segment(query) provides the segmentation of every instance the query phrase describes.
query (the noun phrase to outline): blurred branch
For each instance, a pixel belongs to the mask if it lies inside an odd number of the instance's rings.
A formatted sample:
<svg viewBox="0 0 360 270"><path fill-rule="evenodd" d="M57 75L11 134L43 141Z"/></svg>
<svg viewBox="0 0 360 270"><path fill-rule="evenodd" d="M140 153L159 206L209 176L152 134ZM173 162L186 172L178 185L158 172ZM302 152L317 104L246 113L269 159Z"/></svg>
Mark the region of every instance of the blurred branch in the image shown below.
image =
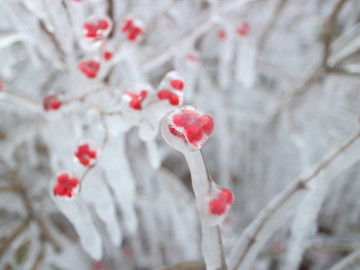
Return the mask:
<svg viewBox="0 0 360 270"><path fill-rule="evenodd" d="M41 265L43 261L45 254L45 245L46 244L42 243L41 244L38 251L36 258L32 267L31 266L31 270L39 270L41 269Z"/></svg>
<svg viewBox="0 0 360 270"><path fill-rule="evenodd" d="M188 262L184 262L176 264L172 266L158 269L159 270L205 270L205 264L202 262L195 261L192 261Z"/></svg>
<svg viewBox="0 0 360 270"><path fill-rule="evenodd" d="M328 59L331 54L331 47L332 39L334 35L334 31L336 23L337 17L343 6L348 0L339 0L334 7L332 11L329 16L325 22L324 26L323 47L322 66L326 71L328 67L328 62L327 64Z"/></svg>
<svg viewBox="0 0 360 270"><path fill-rule="evenodd" d="M32 200L29 195L24 185L17 172L16 171L12 171L12 180L15 185L19 188L19 193L22 198L24 205L28 212L31 218L33 218L39 227L41 234L42 239L46 240L47 241L53 246L56 251L60 251L61 250L61 246L60 245L50 232L50 231L43 216L37 211Z"/></svg>
<svg viewBox="0 0 360 270"><path fill-rule="evenodd" d="M345 257L345 258L341 260L333 266L330 270L341 270L350 269L351 265L356 263L360 261L360 250L358 250Z"/></svg>
<svg viewBox="0 0 360 270"><path fill-rule="evenodd" d="M321 171L325 169L342 153L352 145L356 141L360 138L360 132L358 132L327 158L307 177L297 179L289 185L272 201L268 205L259 215L262 215L259 223L253 233L249 236L244 249L236 263L233 269L234 270L238 269L241 264L255 242L258 235L273 215L294 195L297 191L305 189L307 184L317 176L318 176Z"/></svg>
<svg viewBox="0 0 360 270"><path fill-rule="evenodd" d="M266 24L260 37L258 43L258 50L259 54L263 49L265 45L277 22L281 15L288 0L279 0L277 3L273 13L270 19L267 24Z"/></svg>
<svg viewBox="0 0 360 270"><path fill-rule="evenodd" d="M0 247L0 258L1 258L3 254L7 249L10 244L28 227L31 218L29 217L28 216L18 227L17 226L11 234L0 239L1 246Z"/></svg>

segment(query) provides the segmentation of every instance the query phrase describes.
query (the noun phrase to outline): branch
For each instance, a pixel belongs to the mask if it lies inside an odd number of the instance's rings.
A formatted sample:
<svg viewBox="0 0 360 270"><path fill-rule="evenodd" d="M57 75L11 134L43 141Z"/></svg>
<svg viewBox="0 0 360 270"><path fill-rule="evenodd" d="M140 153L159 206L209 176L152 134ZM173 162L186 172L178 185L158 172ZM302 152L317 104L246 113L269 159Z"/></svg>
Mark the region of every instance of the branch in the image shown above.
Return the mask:
<svg viewBox="0 0 360 270"><path fill-rule="evenodd" d="M247 242L244 250L237 261L233 270L236 270L241 264L255 242L258 235L273 215L298 191L306 188L306 184L318 176L321 171L325 169L342 153L352 145L356 141L360 138L360 132L356 134L348 140L338 149L321 163L308 177L303 178L299 178L293 182L284 189L282 193L277 197L264 209L262 213L264 213L259 223Z"/></svg>
<svg viewBox="0 0 360 270"><path fill-rule="evenodd" d="M13 174L12 180L17 187L19 188L19 193L22 198L24 205L28 212L31 218L33 218L37 224L41 232L41 237L52 245L56 251L60 251L61 250L61 246L60 245L50 232L50 231L43 216L37 211L32 200L29 195L24 185L17 172L16 171L12 171L12 176Z"/></svg>
<svg viewBox="0 0 360 270"><path fill-rule="evenodd" d="M31 270L39 270L42 268L40 268L44 258L45 254L45 244L42 242L37 254L36 258L32 267L31 266Z"/></svg>
<svg viewBox="0 0 360 270"><path fill-rule="evenodd" d="M332 39L337 18L337 17L343 6L346 2L348 0L339 0L334 7L332 11L329 16L325 22L324 27L323 48L322 65L327 71L328 66L327 62L329 57L331 54L331 48Z"/></svg>
<svg viewBox="0 0 360 270"><path fill-rule="evenodd" d="M31 218L29 217L27 217L18 227L17 226L11 234L0 239L1 246L0 247L0 258L1 258L3 254L11 243L28 227Z"/></svg>
<svg viewBox="0 0 360 270"><path fill-rule="evenodd" d="M347 256L339 262L333 266L330 270L341 270L350 269L351 265L356 263L360 261L360 250L356 251Z"/></svg>

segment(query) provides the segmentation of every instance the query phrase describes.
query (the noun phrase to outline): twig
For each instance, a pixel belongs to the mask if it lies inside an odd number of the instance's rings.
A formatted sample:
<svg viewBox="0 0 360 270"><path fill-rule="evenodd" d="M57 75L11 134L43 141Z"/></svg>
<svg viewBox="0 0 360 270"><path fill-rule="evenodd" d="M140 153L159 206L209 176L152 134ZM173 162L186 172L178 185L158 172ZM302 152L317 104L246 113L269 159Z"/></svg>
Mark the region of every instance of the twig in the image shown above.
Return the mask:
<svg viewBox="0 0 360 270"><path fill-rule="evenodd" d="M13 170L12 175L13 175L12 179L14 183L19 189L19 194L21 195L24 205L28 212L31 218L33 218L39 227L39 228L41 232L41 237L52 245L56 251L60 251L61 250L61 246L60 245L50 232L50 231L43 216L37 211L34 205L32 200L29 195L24 185L17 172Z"/></svg>
<svg viewBox="0 0 360 270"><path fill-rule="evenodd" d="M334 7L334 8L325 22L324 29L323 44L323 48L322 65L325 70L327 70L328 66L327 62L329 57L331 53L331 48L332 38L334 33L334 29L336 22L337 17L343 6L346 2L348 0L339 0Z"/></svg>
<svg viewBox="0 0 360 270"><path fill-rule="evenodd" d="M284 9L285 5L286 4L288 0L279 0L277 3L273 13L270 19L264 28L262 33L259 39L258 44L258 50L259 52L262 51L267 41L281 14Z"/></svg>
<svg viewBox="0 0 360 270"><path fill-rule="evenodd" d="M14 230L11 234L0 239L1 246L0 247L0 258L1 258L3 254L7 249L10 244L26 229L29 224L31 218L29 217L28 217L17 227Z"/></svg>
<svg viewBox="0 0 360 270"><path fill-rule="evenodd" d="M42 268L40 268L44 258L45 254L45 244L46 243L42 242L37 254L36 258L32 267L31 266L31 270L39 270Z"/></svg>
<svg viewBox="0 0 360 270"><path fill-rule="evenodd" d="M271 203L264 209L262 218L254 231L250 236L247 242L244 250L237 261L233 269L234 270L238 269L241 264L253 245L256 241L257 236L270 219L296 192L305 188L307 183L314 179L320 172L326 168L343 152L351 146L354 142L360 138L360 132L356 134L348 140L338 149L321 163L308 177L303 178L299 178L286 187L283 191L279 196L275 198L277 200L276 203Z"/></svg>
<svg viewBox="0 0 360 270"><path fill-rule="evenodd" d="M20 190L16 187L14 186L0 186L0 192L5 192L3 193L8 192L16 192Z"/></svg>
<svg viewBox="0 0 360 270"><path fill-rule="evenodd" d="M360 250L359 250L357 251L356 251L347 256L339 262L334 265L330 270L341 270L350 269L351 265L357 263L359 263L360 259Z"/></svg>

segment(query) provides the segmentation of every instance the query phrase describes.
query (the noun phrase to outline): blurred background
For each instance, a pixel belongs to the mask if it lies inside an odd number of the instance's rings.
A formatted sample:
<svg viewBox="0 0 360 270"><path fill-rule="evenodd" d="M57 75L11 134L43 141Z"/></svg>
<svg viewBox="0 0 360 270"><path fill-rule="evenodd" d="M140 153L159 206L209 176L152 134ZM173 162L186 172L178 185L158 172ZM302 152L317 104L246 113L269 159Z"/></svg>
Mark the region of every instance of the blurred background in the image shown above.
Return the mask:
<svg viewBox="0 0 360 270"><path fill-rule="evenodd" d="M228 269L283 270L360 269L360 173L359 169L360 145L358 141L360 106L360 2L355 0L157 0L1 0L0 8L0 269L20 269L92 270L205 269L201 249L202 234L188 167L182 154L166 144L159 131L160 122L167 112L182 104L192 105L213 116L216 129L201 150L209 171L216 183L231 190L236 198L234 204L220 228ZM328 156L338 150L351 137L351 144L309 181L304 189L300 188L269 216L257 233L253 234L259 215L275 197L298 179L309 177ZM175 92L179 101L171 104L157 95L167 81L167 73L174 70L185 85L183 91ZM53 193L61 172L76 176L80 182L68 197ZM98 152L94 167L85 166L75 157L78 146L88 142ZM129 105L129 96L138 98L142 107L135 109ZM142 89L148 91L144 99L130 94Z"/></svg>

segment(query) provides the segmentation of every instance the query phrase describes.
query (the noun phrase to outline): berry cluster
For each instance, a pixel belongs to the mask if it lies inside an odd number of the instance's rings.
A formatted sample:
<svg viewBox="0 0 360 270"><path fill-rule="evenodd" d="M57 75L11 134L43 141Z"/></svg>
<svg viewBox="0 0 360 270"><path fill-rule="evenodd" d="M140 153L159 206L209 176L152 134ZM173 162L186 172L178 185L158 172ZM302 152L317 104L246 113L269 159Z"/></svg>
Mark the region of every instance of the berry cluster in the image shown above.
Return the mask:
<svg viewBox="0 0 360 270"><path fill-rule="evenodd" d="M127 39L131 41L135 41L138 37L138 36L142 34L143 32L142 24L138 21L133 19L134 18L129 18L125 19L124 23L121 29L122 32L126 34L127 34Z"/></svg>
<svg viewBox="0 0 360 270"><path fill-rule="evenodd" d="M184 107L181 112L172 116L172 121L173 125L169 124L168 126L170 133L177 137L181 137L184 141L189 143L196 147L202 144L205 138L203 137L207 136L207 137L211 135L214 129L214 121L212 117L208 115L199 115L194 109Z"/></svg>
<svg viewBox="0 0 360 270"><path fill-rule="evenodd" d="M94 165L96 160L97 154L96 150L92 149L88 143L86 143L79 146L78 145L77 153L76 151L75 156L81 164L85 166L90 167Z"/></svg>
<svg viewBox="0 0 360 270"><path fill-rule="evenodd" d="M70 197L70 198L74 196L76 192L76 190L79 186L79 181L77 177L75 176L71 176L70 178L69 174L65 173L59 173L57 177L57 182L53 189L53 194L57 196L65 196Z"/></svg>
<svg viewBox="0 0 360 270"><path fill-rule="evenodd" d="M148 91L146 90L141 90L139 94L137 94L133 92L128 91L124 93L123 98L129 105L132 109L137 110L141 110L142 108L142 104L143 100L147 97L148 93Z"/></svg>
<svg viewBox="0 0 360 270"><path fill-rule="evenodd" d="M79 62L78 66L79 70L85 74L88 78L95 78L100 67L100 65L98 61L94 60L83 60Z"/></svg>
<svg viewBox="0 0 360 270"><path fill-rule="evenodd" d="M59 100L57 95L56 94L52 94L44 97L43 102L43 106L44 110L48 111L51 110L56 110L60 108L62 104L60 100Z"/></svg>
<svg viewBox="0 0 360 270"><path fill-rule="evenodd" d="M175 106L179 105L180 101L179 95L177 91L182 91L184 87L184 84L182 80L178 79L172 79L171 81L170 79L169 86L175 91L171 91L168 89L162 89L158 91L157 96L160 100L164 100L166 99L168 100L170 104Z"/></svg>
<svg viewBox="0 0 360 270"><path fill-rule="evenodd" d="M232 192L229 190L225 188L222 188L218 194L217 197L211 200L208 205L208 208L211 214L220 216L226 212L226 208L229 204L230 207L233 203L234 198Z"/></svg>
<svg viewBox="0 0 360 270"><path fill-rule="evenodd" d="M103 18L99 18L101 19L94 20L93 22L85 22L83 25L84 33L86 37L91 38L98 39L102 38L105 34L104 32L108 31L110 27L110 25L109 21Z"/></svg>
<svg viewBox="0 0 360 270"><path fill-rule="evenodd" d="M249 22L245 21L244 21L237 30L238 34L241 36L246 36L248 35L250 30L250 26Z"/></svg>

